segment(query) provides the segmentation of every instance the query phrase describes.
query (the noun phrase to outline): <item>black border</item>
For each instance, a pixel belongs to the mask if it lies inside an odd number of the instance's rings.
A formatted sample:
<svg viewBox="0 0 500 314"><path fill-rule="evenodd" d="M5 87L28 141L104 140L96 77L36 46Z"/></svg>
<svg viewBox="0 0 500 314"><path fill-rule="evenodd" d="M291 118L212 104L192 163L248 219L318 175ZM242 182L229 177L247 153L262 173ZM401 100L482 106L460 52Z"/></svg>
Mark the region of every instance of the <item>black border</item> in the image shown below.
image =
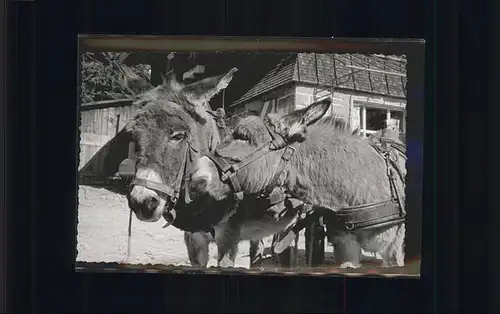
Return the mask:
<svg viewBox="0 0 500 314"><path fill-rule="evenodd" d="M6 159L6 135L8 126L6 122L7 94L7 61L7 51L8 21L8 3L4 2L0 7L0 19L3 23L0 32L0 115L0 122L2 126L0 132L0 252L0 312L6 312L9 307L7 293L8 288L7 275L7 232L8 234L6 219L7 219L6 200L5 202L6 194L6 173L5 169Z"/></svg>

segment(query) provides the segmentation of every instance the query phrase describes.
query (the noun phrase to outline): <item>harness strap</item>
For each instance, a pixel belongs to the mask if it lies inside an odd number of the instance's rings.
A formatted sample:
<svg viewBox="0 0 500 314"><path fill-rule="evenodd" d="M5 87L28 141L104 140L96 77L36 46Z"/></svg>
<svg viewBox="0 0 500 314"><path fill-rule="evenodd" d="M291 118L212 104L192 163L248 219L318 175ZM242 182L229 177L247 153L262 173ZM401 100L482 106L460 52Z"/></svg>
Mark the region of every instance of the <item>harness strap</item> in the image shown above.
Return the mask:
<svg viewBox="0 0 500 314"><path fill-rule="evenodd" d="M288 162L291 158L295 152L295 148L291 146L286 146L274 175L274 176L270 183L266 189L266 193L270 193L277 184L281 174Z"/></svg>
<svg viewBox="0 0 500 314"><path fill-rule="evenodd" d="M132 181L130 185L131 189L135 185L143 186L147 188L163 194L169 196L174 204L174 206L179 197L183 182L186 167L189 160L191 150L198 151L189 143L184 154L183 160L180 168L177 174L173 187L169 186L169 185L157 183L152 181L135 177ZM189 196L186 191L185 198L188 200ZM187 184L187 180L183 183Z"/></svg>
<svg viewBox="0 0 500 314"><path fill-rule="evenodd" d="M372 212L377 211L378 216L384 216L392 215L394 212L392 206L396 206L392 199L371 204L367 205L362 205L358 207L354 207L344 208L336 212L336 216L341 220L351 224L358 224L370 220L372 217Z"/></svg>
<svg viewBox="0 0 500 314"><path fill-rule="evenodd" d="M401 211L401 215L403 216L406 215L405 205L400 195L399 189L397 187L395 183L394 172L395 171L394 168L391 168L390 171L391 172L390 177L390 181L396 195L396 199L399 205Z"/></svg>
<svg viewBox="0 0 500 314"><path fill-rule="evenodd" d="M139 185L155 191L160 192L171 197L178 197L178 193L174 189L169 186L146 180L135 177L131 182L130 186Z"/></svg>
<svg viewBox="0 0 500 314"><path fill-rule="evenodd" d="M383 143L378 145L375 144L371 146L385 159L387 170L387 174L389 179L391 190L393 197L397 202L400 208L401 216L405 216L406 214L405 205L403 200L400 195L400 192L396 184L395 179L395 174L396 172L399 176L404 187L405 185L405 179L403 174L397 163L396 164L397 159L393 160L390 155L391 149L394 148L399 152L398 157L403 156L406 160L406 157L403 152L405 146L393 140L385 138L383 138ZM385 145L384 149L381 145Z"/></svg>
<svg viewBox="0 0 500 314"><path fill-rule="evenodd" d="M227 162L223 157L210 153L206 153L205 156L206 156L212 160L220 170L222 172L221 177L221 179L224 183L228 178L230 181L230 183L235 193L237 193L241 191L241 185L237 178L234 174L229 172L232 167L232 165Z"/></svg>
<svg viewBox="0 0 500 314"><path fill-rule="evenodd" d="M263 194L271 194L279 179L281 173L284 169L287 163L291 158L295 152L295 148L286 143L285 139L280 135L275 132L265 123L266 128L273 140L267 145L263 145L254 152L245 157L244 159L234 164L230 164L225 157L220 156L216 150L214 153L204 154L214 162L221 172L221 180L224 182L229 179L235 193L240 193L242 188L237 176L237 172L244 167L274 151L284 149L283 153L274 175L271 181L267 186Z"/></svg>

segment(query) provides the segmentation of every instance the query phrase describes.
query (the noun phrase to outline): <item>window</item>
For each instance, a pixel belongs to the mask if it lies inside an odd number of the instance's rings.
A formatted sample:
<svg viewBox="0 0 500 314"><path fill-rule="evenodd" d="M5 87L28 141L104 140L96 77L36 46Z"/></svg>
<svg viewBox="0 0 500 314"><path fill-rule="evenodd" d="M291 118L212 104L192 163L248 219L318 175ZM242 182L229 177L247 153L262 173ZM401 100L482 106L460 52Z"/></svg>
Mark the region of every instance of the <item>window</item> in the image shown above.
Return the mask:
<svg viewBox="0 0 500 314"><path fill-rule="evenodd" d="M377 131L382 130L388 128L393 128L397 129L401 133L405 133L406 128L405 127L406 123L405 122L406 115L404 111L392 110L360 105L359 108L359 128L362 135L365 136L376 133Z"/></svg>
<svg viewBox="0 0 500 314"><path fill-rule="evenodd" d="M404 112L405 111L397 111L391 110L390 113L391 119L397 121L396 126L399 130L399 132L405 133L404 126L406 121L403 121L403 119L406 119Z"/></svg>
<svg viewBox="0 0 500 314"><path fill-rule="evenodd" d="M385 124L387 116L387 111L382 109L375 108L371 108L367 107L365 113L366 111L366 129L376 131L385 128Z"/></svg>

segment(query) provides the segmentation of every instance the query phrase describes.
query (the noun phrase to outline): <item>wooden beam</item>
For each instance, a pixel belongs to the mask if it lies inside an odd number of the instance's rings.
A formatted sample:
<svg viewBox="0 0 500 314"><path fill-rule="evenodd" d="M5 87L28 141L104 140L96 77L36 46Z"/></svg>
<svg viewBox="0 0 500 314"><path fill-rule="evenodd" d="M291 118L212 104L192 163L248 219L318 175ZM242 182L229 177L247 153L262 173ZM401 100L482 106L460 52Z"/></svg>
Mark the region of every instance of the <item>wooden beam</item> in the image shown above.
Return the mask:
<svg viewBox="0 0 500 314"><path fill-rule="evenodd" d="M363 137L366 137L366 106L361 106L361 129L363 133Z"/></svg>
<svg viewBox="0 0 500 314"><path fill-rule="evenodd" d="M407 113L405 109L403 112L403 117L401 122L402 124L401 129L402 127L402 133L406 134L406 123Z"/></svg>
<svg viewBox="0 0 500 314"><path fill-rule="evenodd" d="M135 99L129 98L127 99L121 99L111 100L97 101L85 103L80 104L80 111L85 111L99 109L117 107L131 106L134 100Z"/></svg>
<svg viewBox="0 0 500 314"><path fill-rule="evenodd" d="M406 74L399 73L386 71L379 70L367 68L360 67L356 66L346 65L344 66L348 68L362 70L370 72L379 73L388 75L392 75L397 76L406 77Z"/></svg>
<svg viewBox="0 0 500 314"><path fill-rule="evenodd" d="M269 105L269 101L265 101L263 105L263 107L260 115L261 119L264 119L265 116Z"/></svg>

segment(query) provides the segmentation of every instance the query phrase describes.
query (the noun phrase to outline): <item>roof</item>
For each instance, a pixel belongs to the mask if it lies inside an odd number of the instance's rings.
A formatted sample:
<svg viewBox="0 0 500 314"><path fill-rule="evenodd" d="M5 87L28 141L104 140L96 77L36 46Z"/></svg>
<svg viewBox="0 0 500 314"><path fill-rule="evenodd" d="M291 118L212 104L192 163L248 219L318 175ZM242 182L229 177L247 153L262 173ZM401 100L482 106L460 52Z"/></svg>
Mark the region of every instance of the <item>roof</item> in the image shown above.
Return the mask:
<svg viewBox="0 0 500 314"><path fill-rule="evenodd" d="M292 82L298 82L331 87L333 80L336 88L366 92L381 95L403 98L406 98L406 59L398 57L375 55L349 54L291 53L247 92L230 106L234 106L248 101L265 93ZM366 67L374 71L365 71Z"/></svg>

